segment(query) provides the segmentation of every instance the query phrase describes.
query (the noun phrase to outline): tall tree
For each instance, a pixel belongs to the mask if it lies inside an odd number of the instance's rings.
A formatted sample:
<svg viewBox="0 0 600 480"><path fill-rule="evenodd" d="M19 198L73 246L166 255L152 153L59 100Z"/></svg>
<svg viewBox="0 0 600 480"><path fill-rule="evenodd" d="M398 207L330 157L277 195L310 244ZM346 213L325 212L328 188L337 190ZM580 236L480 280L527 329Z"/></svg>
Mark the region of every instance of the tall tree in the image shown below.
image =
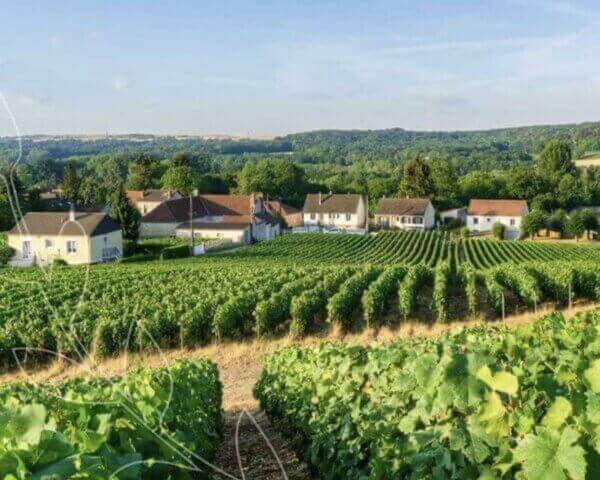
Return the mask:
<svg viewBox="0 0 600 480"><path fill-rule="evenodd" d="M588 241L591 236L591 231L597 230L599 225L598 219L591 210L585 208L579 211L579 216L582 223L587 233Z"/></svg>
<svg viewBox="0 0 600 480"><path fill-rule="evenodd" d="M112 193L109 199L110 215L116 222L120 224L123 232L123 237L130 240L137 241L139 236L140 220L140 215L130 202L123 187L122 187Z"/></svg>
<svg viewBox="0 0 600 480"><path fill-rule="evenodd" d="M130 165L129 174L127 181L127 188L131 190L145 190L155 187L157 180L156 176L157 174L159 165L155 158L145 153L139 153Z"/></svg>
<svg viewBox="0 0 600 480"><path fill-rule="evenodd" d="M166 171L162 178L162 188L165 190L171 190L176 191L183 195L190 195L193 191L198 186L199 182L198 176L192 168L188 166L170 166Z"/></svg>
<svg viewBox="0 0 600 480"><path fill-rule="evenodd" d="M61 184L62 194L63 198L72 203L77 203L79 200L79 195L80 179L76 168L73 164L68 164L64 169L63 179Z"/></svg>
<svg viewBox="0 0 600 480"><path fill-rule="evenodd" d="M433 196L435 188L429 166L426 162L424 156L419 153L404 165L404 175L401 182L400 190L401 194L411 198L420 198Z"/></svg>
<svg viewBox="0 0 600 480"><path fill-rule="evenodd" d="M565 140L553 139L547 143L538 160L536 165L541 175L550 176L560 175L574 171L574 164L572 160L572 151L571 144Z"/></svg>

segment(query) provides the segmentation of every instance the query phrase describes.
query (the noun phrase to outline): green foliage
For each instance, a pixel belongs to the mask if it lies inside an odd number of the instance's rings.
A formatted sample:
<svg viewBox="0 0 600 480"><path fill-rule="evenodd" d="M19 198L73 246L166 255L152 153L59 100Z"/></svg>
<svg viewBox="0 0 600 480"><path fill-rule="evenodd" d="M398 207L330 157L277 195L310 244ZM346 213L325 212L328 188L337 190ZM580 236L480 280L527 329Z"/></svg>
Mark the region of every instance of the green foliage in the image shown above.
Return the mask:
<svg viewBox="0 0 600 480"><path fill-rule="evenodd" d="M273 423L291 442L303 458L324 478L430 478L475 479L510 478L528 480L593 478L593 470L599 450L600 414L600 361L596 360L600 331L600 311L596 310L567 320L557 313L515 328L481 326L443 335L437 338L414 338L383 346L364 347L325 343L307 348L287 348L270 355L264 362L264 369L254 391Z"/></svg>
<svg viewBox="0 0 600 480"><path fill-rule="evenodd" d="M417 154L414 158L407 162L404 167L404 173L400 189L401 194L413 198L426 198L432 196L434 192L435 186L431 176L430 168L422 154Z"/></svg>
<svg viewBox="0 0 600 480"><path fill-rule="evenodd" d="M327 306L328 316L328 321L338 323L347 328L349 327L353 315L360 304L363 293L373 281L375 281L381 272L381 267L367 266L344 282L340 287L339 291L329 299Z"/></svg>
<svg viewBox="0 0 600 480"><path fill-rule="evenodd" d="M373 325L384 316L389 308L393 295L397 290L399 283L406 274L406 267L402 266L388 267L377 280L372 283L364 293L362 299L363 313L367 327Z"/></svg>
<svg viewBox="0 0 600 480"><path fill-rule="evenodd" d="M139 236L140 222L141 220L139 212L135 209L127 197L123 187L113 193L109 198L110 216L122 227L123 238L130 240L136 241Z"/></svg>
<svg viewBox="0 0 600 480"><path fill-rule="evenodd" d="M182 195L187 196L192 194L199 184L199 180L198 176L192 167L188 166L177 166L171 165L166 171L162 177L162 186L163 190L169 190L178 192Z"/></svg>
<svg viewBox="0 0 600 480"><path fill-rule="evenodd" d="M460 229L460 234L461 238L465 239L469 238L470 234L470 232L469 228L465 226Z"/></svg>
<svg viewBox="0 0 600 480"><path fill-rule="evenodd" d="M222 429L221 408L221 387L216 366L209 361L201 360L193 362L182 360L162 369L137 371L124 377L111 379L85 378L69 381L59 385L10 384L0 387L0 415L4 420L0 444L2 476L6 479L132 479L169 478L190 479L189 466L193 454L209 462L213 460ZM192 465L205 466L194 461Z"/></svg>
<svg viewBox="0 0 600 480"><path fill-rule="evenodd" d="M78 202L80 198L79 195L79 189L81 180L78 175L76 167L72 164L67 164L64 169L63 179L61 184L62 194L63 198L70 202L74 204Z"/></svg>
<svg viewBox="0 0 600 480"><path fill-rule="evenodd" d="M422 264L417 264L409 269L407 274L399 285L398 290L398 309L400 316L406 319L411 313L417 300L417 297L422 287L433 280L433 273L430 267Z"/></svg>
<svg viewBox="0 0 600 480"><path fill-rule="evenodd" d="M448 263L442 262L436 266L433 273L434 279L433 285L432 304L433 308L436 313L438 321L443 322L448 321L449 309L450 288L453 277L452 271Z"/></svg>
<svg viewBox="0 0 600 480"><path fill-rule="evenodd" d="M497 222L493 224L492 230L492 236L498 240L504 240L505 232L505 226L501 223Z"/></svg>
<svg viewBox="0 0 600 480"><path fill-rule="evenodd" d="M544 212L537 210L533 210L526 214L523 218L521 226L521 230L524 235L533 237L542 229L546 227L547 222L547 218Z"/></svg>
<svg viewBox="0 0 600 480"><path fill-rule="evenodd" d="M572 148L570 142L563 140L555 139L549 141L544 148L540 155L536 165L541 174L547 176L552 176L571 172L574 168L574 165L572 161Z"/></svg>

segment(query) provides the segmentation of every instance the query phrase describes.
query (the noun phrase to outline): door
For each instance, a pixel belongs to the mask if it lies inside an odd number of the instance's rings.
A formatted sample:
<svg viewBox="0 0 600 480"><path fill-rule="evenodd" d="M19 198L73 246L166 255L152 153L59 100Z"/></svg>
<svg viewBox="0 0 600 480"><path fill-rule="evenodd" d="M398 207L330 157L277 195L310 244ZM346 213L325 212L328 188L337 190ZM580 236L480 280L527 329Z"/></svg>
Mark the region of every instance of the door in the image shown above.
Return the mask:
<svg viewBox="0 0 600 480"><path fill-rule="evenodd" d="M31 241L23 241L22 246L22 253L23 259L27 259L31 258L32 250L31 245Z"/></svg>

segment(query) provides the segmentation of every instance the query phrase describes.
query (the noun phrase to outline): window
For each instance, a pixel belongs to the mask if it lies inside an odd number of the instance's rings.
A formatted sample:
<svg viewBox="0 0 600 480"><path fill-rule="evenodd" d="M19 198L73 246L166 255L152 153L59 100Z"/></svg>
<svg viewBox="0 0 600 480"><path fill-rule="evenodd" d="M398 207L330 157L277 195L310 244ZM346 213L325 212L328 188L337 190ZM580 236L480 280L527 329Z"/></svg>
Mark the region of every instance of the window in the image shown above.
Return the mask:
<svg viewBox="0 0 600 480"><path fill-rule="evenodd" d="M515 222L516 223L514 218L511 218L510 221L510 226L515 226Z"/></svg>
<svg viewBox="0 0 600 480"><path fill-rule="evenodd" d="M491 218L489 217L488 216L486 220L488 224L489 223L491 222Z"/></svg>
<svg viewBox="0 0 600 480"><path fill-rule="evenodd" d="M52 248L53 244L53 241L50 239L45 239L45 249Z"/></svg>
<svg viewBox="0 0 600 480"><path fill-rule="evenodd" d="M346 221L350 221L352 216L351 214L347 213L345 217L346 219Z"/></svg>
<svg viewBox="0 0 600 480"><path fill-rule="evenodd" d="M402 224L406 223L406 217L402 216L401 218L401 222Z"/></svg>
<svg viewBox="0 0 600 480"><path fill-rule="evenodd" d="M313 220L317 219L316 218L316 214L315 213L311 213L310 215L310 219Z"/></svg>
<svg viewBox="0 0 600 480"><path fill-rule="evenodd" d="M478 225L479 223L479 218L477 217L473 217L473 223L474 225Z"/></svg>
<svg viewBox="0 0 600 480"><path fill-rule="evenodd" d="M413 223L417 225L419 225L423 224L423 217L419 216L417 216L413 218Z"/></svg>
<svg viewBox="0 0 600 480"><path fill-rule="evenodd" d="M73 254L77 253L76 244L76 242L71 240L66 242L66 249L68 254Z"/></svg>

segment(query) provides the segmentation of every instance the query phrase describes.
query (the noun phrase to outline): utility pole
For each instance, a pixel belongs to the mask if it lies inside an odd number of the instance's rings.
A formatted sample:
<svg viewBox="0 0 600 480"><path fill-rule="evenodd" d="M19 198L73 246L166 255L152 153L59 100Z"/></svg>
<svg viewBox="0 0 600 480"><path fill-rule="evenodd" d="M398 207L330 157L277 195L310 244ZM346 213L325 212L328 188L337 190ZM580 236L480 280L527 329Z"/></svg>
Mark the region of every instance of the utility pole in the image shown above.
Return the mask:
<svg viewBox="0 0 600 480"><path fill-rule="evenodd" d="M190 192L189 203L189 213L190 233L191 231L190 240L190 256L194 256L194 238L193 217L193 196Z"/></svg>

